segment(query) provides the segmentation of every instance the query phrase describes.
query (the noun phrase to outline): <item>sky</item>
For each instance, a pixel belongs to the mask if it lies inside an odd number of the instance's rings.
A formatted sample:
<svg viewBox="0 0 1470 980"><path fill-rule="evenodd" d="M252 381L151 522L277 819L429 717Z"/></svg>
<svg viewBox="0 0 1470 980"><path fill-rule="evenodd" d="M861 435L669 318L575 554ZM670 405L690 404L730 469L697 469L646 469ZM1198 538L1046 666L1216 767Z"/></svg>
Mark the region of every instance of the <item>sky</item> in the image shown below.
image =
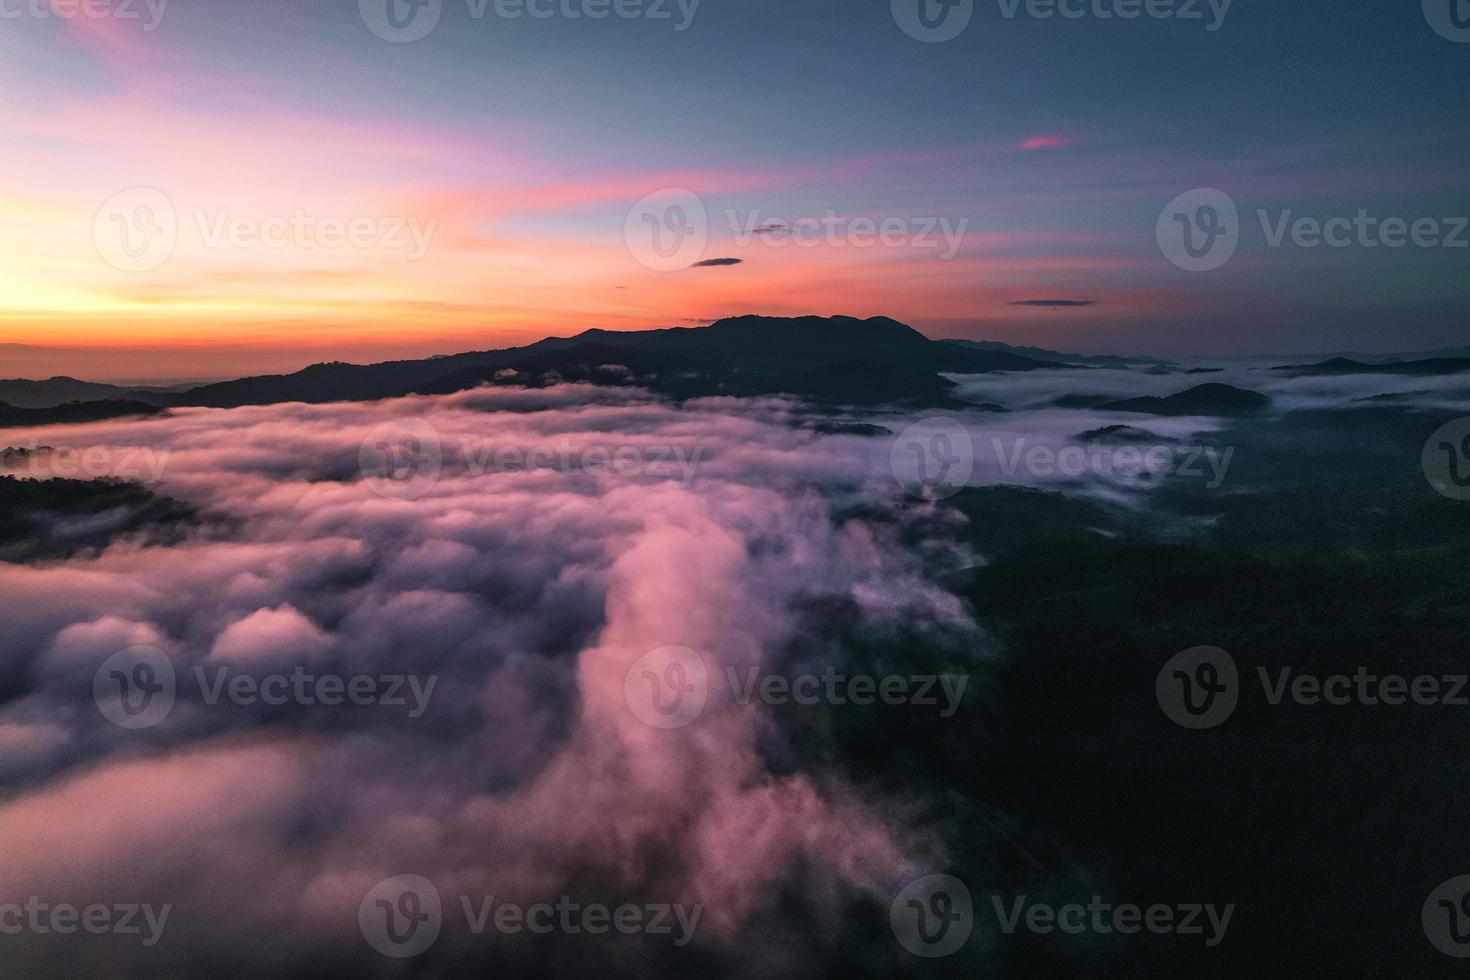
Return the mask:
<svg viewBox="0 0 1470 980"><path fill-rule="evenodd" d="M1470 141L1462 107L1470 38L1444 2L1285 0L1092 0L1032 1L683 0L315 0L0 0L0 311L0 375L168 382L507 346L579 331L697 325L735 313L889 315L935 336L991 339L1083 351L1191 355L1422 350L1470 343L1470 196L1464 188ZM1329 245L1299 220L1338 225Z"/></svg>

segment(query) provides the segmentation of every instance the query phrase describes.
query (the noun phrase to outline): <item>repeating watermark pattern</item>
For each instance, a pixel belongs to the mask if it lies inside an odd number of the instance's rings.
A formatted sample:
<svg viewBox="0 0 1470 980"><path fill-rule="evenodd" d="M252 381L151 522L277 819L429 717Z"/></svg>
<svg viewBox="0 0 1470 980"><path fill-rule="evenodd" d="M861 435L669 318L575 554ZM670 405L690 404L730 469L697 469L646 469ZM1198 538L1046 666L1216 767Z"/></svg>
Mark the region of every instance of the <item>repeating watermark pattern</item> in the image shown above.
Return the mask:
<svg viewBox="0 0 1470 980"><path fill-rule="evenodd" d="M425 713L438 681L437 675L387 674L378 675L360 674L345 676L331 673L315 674L298 665L290 674L271 673L260 676L236 672L225 665L208 670L202 666L195 666L193 673L204 703L213 707L222 701L245 707L261 704L276 707L287 705L336 707L346 705L365 707L374 706L405 709L410 719L418 719Z"/></svg>
<svg viewBox="0 0 1470 980"><path fill-rule="evenodd" d="M924 877L910 883L895 897L890 906L890 925L900 945L914 955L927 958L941 958L955 953L968 942L974 927L974 912L971 894L965 883L949 875L937 874Z"/></svg>
<svg viewBox="0 0 1470 980"><path fill-rule="evenodd" d="M1297 673L1292 667L1281 668L1273 673L1261 666L1257 672L1267 703L1274 707L1289 702L1300 706L1405 705L1465 707L1470 705L1466 690L1470 675L1421 675L1377 674L1365 666L1358 666L1351 675L1341 673L1324 676L1308 673Z"/></svg>
<svg viewBox="0 0 1470 980"><path fill-rule="evenodd" d="M1047 903L1030 901L1026 895L1017 895L1007 902L998 895L992 895L991 902L1002 932L1009 936L1019 929L1042 935L1058 932L1069 935L1152 934L1202 938L1206 947L1214 948L1223 941L1236 907L1234 903L1218 906L1212 903L1154 903L1146 906L1130 903L1111 904L1098 895L1092 896L1087 904L1068 903L1058 906Z"/></svg>
<svg viewBox="0 0 1470 980"><path fill-rule="evenodd" d="M1421 924L1430 943L1442 953L1455 958L1470 958L1470 875L1460 875L1444 882L1434 889L1426 899L1421 910Z"/></svg>
<svg viewBox="0 0 1470 980"><path fill-rule="evenodd" d="M28 17L41 20L53 18L70 21L81 19L92 20L142 21L142 31L149 32L156 30L161 23L171 0L0 0L0 20L17 20Z"/></svg>
<svg viewBox="0 0 1470 980"><path fill-rule="evenodd" d="M624 700L636 718L651 727L664 730L675 730L691 724L702 714L709 697L709 672L702 656L688 647L670 645L653 650L639 657L626 671L624 679Z"/></svg>
<svg viewBox="0 0 1470 980"><path fill-rule="evenodd" d="M795 706L913 706L937 711L941 718L949 719L959 710L971 677L963 674L896 674L880 675L840 672L830 665L820 673L777 674L750 667L741 670L730 666L713 672L699 653L685 646L668 646L647 653L632 664L624 676L624 698L635 717L654 728L670 730L687 727L701 716L710 698L712 682L723 681L735 704L745 707L755 703L773 707Z"/></svg>
<svg viewBox="0 0 1470 980"><path fill-rule="evenodd" d="M1205 480L1207 489L1216 489L1223 485L1235 452L1234 447L1190 446L1163 444L1152 446L1109 445L1102 443L1070 444L1057 448L1047 445L1032 445L1026 437L996 437L991 437L991 447L1004 475L1010 479L1023 471L1032 477L1047 479L1059 477L1078 479L1090 476L1103 479L1172 476Z"/></svg>
<svg viewBox="0 0 1470 980"><path fill-rule="evenodd" d="M203 704L212 707L225 703L241 707L295 705L305 707L371 706L404 710L412 720L424 716L438 682L437 675L316 673L298 665L290 673L274 672L257 675L239 672L226 665L210 666L196 665L191 673ZM93 698L101 715L114 724L131 731L152 727L167 719L179 696L178 675L172 658L156 647L134 646L112 655L99 666L93 677Z"/></svg>
<svg viewBox="0 0 1470 980"><path fill-rule="evenodd" d="M1265 705L1275 708L1288 704L1303 707L1387 706L1470 707L1470 674L1381 674L1361 664L1350 673L1319 674L1283 667L1273 670L1260 666L1255 671ZM1214 728L1229 718L1238 705L1244 691L1234 659L1226 652L1216 647L1197 647L1172 657L1158 675L1156 688L1159 704L1169 718L1183 727L1194 729Z"/></svg>
<svg viewBox="0 0 1470 980"><path fill-rule="evenodd" d="M704 201L688 188L666 188L654 192L637 201L624 220L624 239L629 252L639 264L658 272L674 272L689 269L704 260L710 241L719 230L738 248L805 249L906 249L934 252L941 261L951 260L960 253L971 219L940 216L887 216L845 215L832 208L819 213L793 216L768 214L759 209L725 209L714 222Z"/></svg>
<svg viewBox="0 0 1470 980"><path fill-rule="evenodd" d="M1158 702L1167 717L1182 727L1190 729L1207 729L1220 725L1232 715L1239 701L1240 691L1238 672L1234 659L1225 651L1217 647L1199 646L1176 654L1162 668L1156 678L1156 694Z"/></svg>
<svg viewBox="0 0 1470 980"><path fill-rule="evenodd" d="M0 902L0 935L18 935L22 934L67 936L80 934L136 937L143 947L155 947L160 941L174 906L167 903L156 906L145 903L93 903L81 906L67 902L51 903L31 894L24 902Z"/></svg>
<svg viewBox="0 0 1470 980"><path fill-rule="evenodd" d="M176 674L173 662L163 651L151 646L133 646L117 652L106 659L95 672L93 680L93 697L100 713L109 721L121 728L135 730L152 727L166 719L172 710L177 694Z"/></svg>
<svg viewBox="0 0 1470 980"><path fill-rule="evenodd" d="M692 942L704 909L703 904L661 903L624 903L613 906L598 902L583 903L565 894L553 901L524 904L496 900L496 896L461 894L453 907L462 915L465 931L478 937L489 931L504 935L573 935L642 934L668 937L673 946L681 948ZM367 943L385 956L404 960L424 953L436 942L445 924L446 912L439 891L429 879L418 875L397 875L378 884L363 898L358 911L359 926Z"/></svg>
<svg viewBox="0 0 1470 980"><path fill-rule="evenodd" d="M359 905L358 920L360 929L367 942L380 953L390 958L405 959L419 955L431 947L439 936L443 923L443 910L440 894L432 882L419 875L400 875L385 879L368 892Z"/></svg>
<svg viewBox="0 0 1470 980"><path fill-rule="evenodd" d="M1178 268L1192 272L1207 272L1222 268L1233 257L1240 243L1239 213L1234 200L1223 191L1213 188L1200 188L1181 194L1167 204L1161 212L1156 224L1156 240L1163 255Z"/></svg>
<svg viewBox="0 0 1470 980"><path fill-rule="evenodd" d="M127 273L141 273L159 268L173 255L178 239L178 221L173 201L157 188L137 187L122 191L105 201L95 212L92 229L92 239L99 256L112 267Z"/></svg>
<svg viewBox="0 0 1470 980"><path fill-rule="evenodd" d="M429 492L437 483L443 467L443 445L437 429L425 419L413 417L400 417L382 423L374 428L362 442L359 452L359 469L367 486L375 493L386 498L398 500L414 500Z"/></svg>
<svg viewBox="0 0 1470 980"><path fill-rule="evenodd" d="M1004 896L992 894L988 900L1001 933L1009 936L1023 930L1038 935L1133 935L1142 933L1200 938L1208 949L1219 946L1224 940L1236 908L1235 904L1193 903L1114 903L1094 894L1087 903L1072 902L1059 905L1031 900L1027 895ZM890 925L900 945L909 952L927 959L953 955L967 944L976 924L976 915L968 885L950 875L939 874L923 877L907 885L890 904Z"/></svg>
<svg viewBox="0 0 1470 980"><path fill-rule="evenodd" d="M622 445L575 445L567 438L552 444L525 446L464 438L459 440L458 453L453 456L468 477L550 470L632 478L651 477L663 480L678 480L683 487L693 482L703 455L703 447ZM359 452L359 469L365 484L375 493L394 500L414 500L428 493L437 483L445 468L446 452L437 428L424 418L404 417L381 423L364 439Z"/></svg>
<svg viewBox="0 0 1470 980"><path fill-rule="evenodd" d="M1463 0L1422 0L1422 4L1424 15L1431 28L1442 37L1455 43L1470 43L1470 4Z"/></svg>
<svg viewBox="0 0 1470 980"><path fill-rule="evenodd" d="M1422 453L1422 468L1428 482L1439 494L1458 501L1470 501L1470 416L1446 423L1427 440Z"/></svg>
<svg viewBox="0 0 1470 980"><path fill-rule="evenodd" d="M699 196L687 188L668 188L655 191L640 199L629 211L624 224L624 241L631 255L641 264L654 271L673 272L690 268L704 256L709 239L709 219L705 204Z"/></svg>
<svg viewBox="0 0 1470 980"><path fill-rule="evenodd" d="M1320 217L1296 214L1293 209L1282 209L1273 213L1265 209L1257 209L1256 214L1269 248L1277 249L1289 244L1302 249L1329 248L1396 249L1410 247L1425 249L1437 248L1470 249L1470 237L1466 233L1470 225L1470 218L1421 216L1413 218L1375 215L1366 209L1360 209L1351 217L1343 215Z"/></svg>
<svg viewBox="0 0 1470 980"><path fill-rule="evenodd" d="M1289 209L1256 209L1255 214L1265 245L1270 248L1395 250L1408 247L1423 249L1470 249L1470 216L1384 216L1360 207L1353 215L1303 215ZM1171 201L1161 212L1155 230L1161 252L1176 266L1190 272L1208 272L1221 268L1233 258L1241 242L1243 231L1236 202L1222 190L1207 188L1188 192Z"/></svg>
<svg viewBox="0 0 1470 980"><path fill-rule="evenodd" d="M466 13L471 20L480 21L490 16L509 21L587 20L598 21L609 19L670 23L675 32L682 33L693 25L701 0L465 0ZM364 23L377 37L392 43L410 43L427 37L439 24L444 12L444 0L359 0L359 12Z"/></svg>
<svg viewBox="0 0 1470 980"><path fill-rule="evenodd" d="M920 499L933 500L951 497L968 485L973 474L976 458L974 442L968 428L957 418L950 416L930 416L908 426L895 439L890 449L890 469L896 481L907 493Z"/></svg>
<svg viewBox="0 0 1470 980"><path fill-rule="evenodd" d="M0 474L38 479L58 479L91 480L108 477L126 480L146 486L155 486L162 481L171 452L170 448L142 446L119 447L95 445L82 448L41 445L33 438L28 446L9 446L0 451Z"/></svg>
<svg viewBox="0 0 1470 980"><path fill-rule="evenodd" d="M1206 32L1215 33L1223 27L1234 0L995 0L1000 17L1009 22L1024 17L1034 20L1097 21L1101 22L1151 20L1202 24ZM941 43L955 39L969 27L975 13L975 0L889 0L893 18L903 32L916 40L928 43Z"/></svg>
<svg viewBox="0 0 1470 980"><path fill-rule="evenodd" d="M188 221L182 223L173 201L157 188L132 188L113 196L98 209L93 222L93 242L100 256L117 270L130 273L150 272L166 264L176 251L182 230L192 231L194 241L205 249L328 251L348 249L401 253L409 261L419 261L427 255L438 226L438 218L422 219L415 215L366 216L319 215L298 207L285 214L261 215L235 213L227 208L194 207L188 211Z"/></svg>
<svg viewBox="0 0 1470 980"><path fill-rule="evenodd" d="M408 261L419 261L427 254L438 226L438 218L423 219L413 215L370 216L366 215L341 216L314 214L297 207L288 214L261 216L235 213L226 208L195 208L190 212L197 237L206 248L262 249L273 250L291 249L304 251L354 249L404 254Z"/></svg>

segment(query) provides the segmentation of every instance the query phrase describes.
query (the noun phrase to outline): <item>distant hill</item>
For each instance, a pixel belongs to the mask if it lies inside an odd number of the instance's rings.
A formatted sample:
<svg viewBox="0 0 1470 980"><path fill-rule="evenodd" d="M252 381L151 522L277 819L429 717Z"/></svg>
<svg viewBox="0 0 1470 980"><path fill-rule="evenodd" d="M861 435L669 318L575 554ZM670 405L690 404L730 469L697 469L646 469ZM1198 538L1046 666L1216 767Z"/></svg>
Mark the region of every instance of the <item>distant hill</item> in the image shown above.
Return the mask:
<svg viewBox="0 0 1470 980"><path fill-rule="evenodd" d="M1270 399L1263 394L1220 383L1208 383L1165 397L1149 396L1105 403L1099 407L1103 410L1140 413L1162 416L1190 416L1194 415L1227 417L1251 415L1264 410L1270 403Z"/></svg>
<svg viewBox="0 0 1470 980"><path fill-rule="evenodd" d="M1470 371L1470 357L1436 358L1408 361L1391 361L1379 363L1367 363L1343 357L1337 357L1319 363L1300 365L1281 365L1271 370L1298 376L1330 376L1360 374L1412 376L1434 376L1456 374Z"/></svg>
<svg viewBox="0 0 1470 980"><path fill-rule="evenodd" d="M1156 366L1171 366L1172 362L1150 357L1137 357L1113 355L1084 355L1064 353L1032 346L1015 346L996 341L956 340L939 341L946 344L954 345L967 349L1010 354L1054 364L1103 367Z"/></svg>
<svg viewBox="0 0 1470 980"><path fill-rule="evenodd" d="M0 427L12 427L83 423L128 416L148 416L160 413L164 410L155 405L126 400L98 400L100 401L76 402L44 408L19 408L12 405L0 403Z"/></svg>
<svg viewBox="0 0 1470 980"><path fill-rule="evenodd" d="M13 379L0 381L0 402L16 408L48 408L72 402L87 402L109 400L127 400L164 405L175 393L173 389L148 387L130 388L108 384L82 381L68 376L58 376L42 380Z"/></svg>
<svg viewBox="0 0 1470 980"><path fill-rule="evenodd" d="M561 380L614 384L637 383L676 397L788 393L830 403L869 405L892 403L926 407L957 405L939 372L976 373L1035 370L1056 365L1005 351L965 347L931 340L909 326L889 318L740 316L721 320L707 327L621 332L593 329L569 338L551 338L523 347L369 365L319 364L290 375L247 378L195 388L177 397L173 404L225 407L286 401L322 402L447 393L499 381L503 372L514 371L515 383L541 384Z"/></svg>
<svg viewBox="0 0 1470 980"><path fill-rule="evenodd" d="M1148 443L1159 443L1173 441L1149 431L1126 425L1111 425L1082 432L1074 437L1079 440L1104 445L1130 445Z"/></svg>

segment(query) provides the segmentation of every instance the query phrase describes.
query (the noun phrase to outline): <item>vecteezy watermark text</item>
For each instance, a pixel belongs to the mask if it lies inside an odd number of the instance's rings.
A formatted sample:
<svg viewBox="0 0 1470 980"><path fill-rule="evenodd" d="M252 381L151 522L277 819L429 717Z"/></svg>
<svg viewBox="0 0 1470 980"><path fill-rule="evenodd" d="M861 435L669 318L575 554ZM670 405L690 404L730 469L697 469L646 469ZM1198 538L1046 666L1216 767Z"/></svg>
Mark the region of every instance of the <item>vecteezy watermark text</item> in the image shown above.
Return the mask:
<svg viewBox="0 0 1470 980"><path fill-rule="evenodd" d="M1400 216L1377 214L1362 207L1350 215L1304 215L1291 208L1272 210L1257 208L1254 213L1267 248L1396 250L1410 247L1421 249L1470 249L1470 216ZM1163 208L1156 224L1156 237L1161 252L1175 266L1193 273L1219 270L1233 258L1245 233L1236 201L1218 188L1201 188L1181 194Z"/></svg>
<svg viewBox="0 0 1470 980"><path fill-rule="evenodd" d="M1381 672L1360 664L1350 671L1325 674L1301 671L1289 666L1272 669L1259 665L1255 672L1265 704L1273 709L1288 704L1306 708L1358 706L1377 707L1421 706L1470 707L1470 674L1447 673L1411 675ZM1156 694L1163 713L1182 728L1201 729L1217 727L1230 717L1239 705L1245 689L1233 656L1217 647L1196 647L1174 656L1162 668L1156 679Z"/></svg>
<svg viewBox="0 0 1470 980"><path fill-rule="evenodd" d="M1185 23L1202 23L1206 32L1213 33L1222 28L1234 0L995 0L1000 16L1008 22L1023 16L1038 21L1177 21ZM916 40L928 43L939 43L955 39L969 27L975 14L976 0L890 0L891 15L902 31Z"/></svg>
<svg viewBox="0 0 1470 980"><path fill-rule="evenodd" d="M242 214L228 208L193 207L186 212L187 220L182 220L172 198L156 188L138 187L120 192L104 202L93 217L92 236L98 255L117 270L132 273L151 271L167 263L177 249L182 233L192 231L192 242L205 249L328 251L351 249L404 255L408 261L419 261L427 254L438 227L438 218L424 219L415 215L340 215L315 213L299 207L277 214Z"/></svg>
<svg viewBox="0 0 1470 980"><path fill-rule="evenodd" d="M49 903L32 894L23 902L0 902L0 935L18 935L23 934L68 936L77 934L139 936L144 947L152 947L158 944L173 908L171 904L154 905L143 903L88 904L80 907L70 903Z"/></svg>
<svg viewBox="0 0 1470 980"><path fill-rule="evenodd" d="M841 672L829 666L820 673L777 674L753 666L740 669L729 666L713 672L702 655L690 648L676 645L658 648L637 659L624 674L624 698L636 718L652 727L669 730L686 727L701 716L718 682L723 681L734 703L743 707L755 703L771 706L912 706L937 711L941 718L950 719L960 708L970 677L964 674L874 674Z"/></svg>
<svg viewBox="0 0 1470 980"><path fill-rule="evenodd" d="M552 901L523 904L499 900L493 895L459 895L457 904L466 932L477 937L489 931L504 935L530 934L539 936L555 934L572 935L642 934L668 937L675 948L691 943L703 912L703 904L663 903L624 903L611 906L600 902L581 902L565 894ZM406 959L423 953L436 941L444 925L446 913L439 891L429 879L418 875L400 875L382 881L365 896L359 907L359 927L371 947L392 958Z"/></svg>
<svg viewBox="0 0 1470 980"><path fill-rule="evenodd" d="M1207 478L1206 487L1215 490L1223 484L1235 452L1234 447L1186 446L1167 444L1151 446L1109 445L1101 442L1065 445L1059 448L1047 445L1030 445L1025 437L1012 438L992 437L991 445L1002 472L1009 479L1022 471L1034 477L1046 479L1058 477L1080 479L1089 476L1107 479L1172 475L1188 478Z"/></svg>
<svg viewBox="0 0 1470 980"><path fill-rule="evenodd" d="M1146 932L1156 935L1201 936L1206 947L1214 948L1223 941L1235 908L1233 903L1218 907L1212 903L1150 904L1146 906L1129 903L1112 904L1095 894L1087 904L1068 903L1057 906L1042 902L1031 902L1026 895L1015 896L1007 905L999 895L992 895L991 902L1002 931L1009 936L1021 928L1036 934L1059 932L1070 935L1118 933L1124 935Z"/></svg>
<svg viewBox="0 0 1470 980"><path fill-rule="evenodd" d="M290 674L274 673L258 676L235 672L225 665L209 671L197 665L193 672L205 704L213 706L223 700L242 706L261 704L272 706L296 705L333 707L342 705L399 707L406 708L408 718L417 719L426 711L438 679L434 674L423 678L417 675L396 674L368 675L315 674L298 665Z"/></svg>
<svg viewBox="0 0 1470 980"><path fill-rule="evenodd" d="M970 221L968 217L847 215L833 209L800 215L774 215L755 209L726 209L714 220L701 197L686 188L664 188L643 197L629 210L624 223L624 241L631 255L643 266L662 273L686 270L705 260L711 239L728 240L738 249L762 248L779 249L904 249L931 252L943 261L955 258L961 250ZM732 264L742 260L733 257L709 263Z"/></svg>
<svg viewBox="0 0 1470 980"><path fill-rule="evenodd" d="M1233 903L1135 903L1106 901L1102 895L1091 895L1088 900L1058 904L1031 900L1027 895L1002 896L994 893L987 899L1001 933L1010 936L1021 930L1039 935L1098 936L1147 934L1199 937L1208 949L1222 944L1237 906ZM976 913L968 886L950 875L934 874L915 880L902 889L890 904L890 924L900 945L915 955L928 958L945 957L961 950L974 931Z"/></svg>
<svg viewBox="0 0 1470 980"><path fill-rule="evenodd" d="M171 0L0 0L0 20L15 20L27 17L38 19L55 18L68 21L80 19L134 21L146 19L141 30L148 32L154 31L160 24Z"/></svg>
<svg viewBox="0 0 1470 980"><path fill-rule="evenodd" d="M195 665L192 676L203 704L213 707L225 702L239 707L295 705L305 707L375 706L406 710L409 718L417 719L425 713L438 681L437 675L383 674L344 674L308 670L299 664L289 672L241 673L226 665ZM120 651L107 658L93 674L93 699L101 715L117 726L132 730L154 727L169 716L179 696L178 675L172 658L154 646L135 646Z"/></svg>
<svg viewBox="0 0 1470 980"><path fill-rule="evenodd" d="M508 474L549 470L636 478L679 479L684 487L692 483L703 454L703 447L624 445L575 445L565 437L554 444L523 446L461 437L457 454L450 457L469 478L491 473ZM444 471L447 453L437 428L425 418L403 417L379 424L364 440L359 451L359 469L368 488L389 499L410 500L423 496L435 486Z"/></svg>
<svg viewBox="0 0 1470 980"><path fill-rule="evenodd" d="M506 21L590 20L599 21L611 18L626 21L640 20L655 23L671 23L675 32L686 32L692 24L701 0L465 0L466 11L470 20L479 21L491 15ZM445 9L444 0L359 0L359 12L364 23L378 38L394 43L410 43L427 37L438 26Z"/></svg>

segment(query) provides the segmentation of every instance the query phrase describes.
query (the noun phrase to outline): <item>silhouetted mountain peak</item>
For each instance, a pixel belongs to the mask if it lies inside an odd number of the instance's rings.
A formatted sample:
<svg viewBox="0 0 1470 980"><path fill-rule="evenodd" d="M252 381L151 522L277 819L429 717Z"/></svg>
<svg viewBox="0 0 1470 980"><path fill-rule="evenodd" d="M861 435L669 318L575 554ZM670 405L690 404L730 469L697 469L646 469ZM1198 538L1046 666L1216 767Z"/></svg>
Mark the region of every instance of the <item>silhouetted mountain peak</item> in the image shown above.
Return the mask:
<svg viewBox="0 0 1470 980"><path fill-rule="evenodd" d="M725 318L707 326L625 331L592 328L570 337L549 338L528 346L367 365L319 363L290 375L246 378L199 387L168 399L163 404L229 406L290 401L316 403L446 393L495 382L505 369L515 370L517 383L536 384L574 378L611 383L597 373L602 364L626 366L625 378L677 397L717 394L803 393L826 401L856 404L950 404L949 383L938 376L943 373L971 374L1059 367L1005 351L974 349L933 341L912 327L888 317L771 317L752 314Z"/></svg>

